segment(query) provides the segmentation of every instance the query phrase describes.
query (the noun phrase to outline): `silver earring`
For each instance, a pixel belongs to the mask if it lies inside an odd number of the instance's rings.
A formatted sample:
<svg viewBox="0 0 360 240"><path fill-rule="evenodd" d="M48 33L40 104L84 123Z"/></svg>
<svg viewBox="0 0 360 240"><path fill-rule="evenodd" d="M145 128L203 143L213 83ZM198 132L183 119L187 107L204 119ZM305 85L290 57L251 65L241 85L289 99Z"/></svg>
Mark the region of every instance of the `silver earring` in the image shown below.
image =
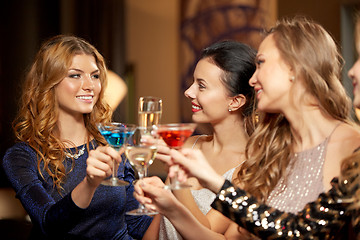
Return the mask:
<svg viewBox="0 0 360 240"><path fill-rule="evenodd" d="M295 80L295 76L291 76L290 79L291 83L292 82Z"/></svg>
<svg viewBox="0 0 360 240"><path fill-rule="evenodd" d="M230 112L233 110L229 109L227 110Z"/></svg>

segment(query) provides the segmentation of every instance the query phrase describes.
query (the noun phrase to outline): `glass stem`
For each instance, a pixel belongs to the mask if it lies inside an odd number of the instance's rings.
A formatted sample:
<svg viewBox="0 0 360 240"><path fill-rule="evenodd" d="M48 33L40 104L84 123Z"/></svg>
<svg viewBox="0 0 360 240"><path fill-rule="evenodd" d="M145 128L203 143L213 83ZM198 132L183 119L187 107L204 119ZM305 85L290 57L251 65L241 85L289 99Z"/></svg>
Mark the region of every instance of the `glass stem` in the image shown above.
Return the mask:
<svg viewBox="0 0 360 240"><path fill-rule="evenodd" d="M116 171L117 173L116 169L117 170L116 166L117 167L116 161L114 159L113 161L113 165L112 178L116 178Z"/></svg>

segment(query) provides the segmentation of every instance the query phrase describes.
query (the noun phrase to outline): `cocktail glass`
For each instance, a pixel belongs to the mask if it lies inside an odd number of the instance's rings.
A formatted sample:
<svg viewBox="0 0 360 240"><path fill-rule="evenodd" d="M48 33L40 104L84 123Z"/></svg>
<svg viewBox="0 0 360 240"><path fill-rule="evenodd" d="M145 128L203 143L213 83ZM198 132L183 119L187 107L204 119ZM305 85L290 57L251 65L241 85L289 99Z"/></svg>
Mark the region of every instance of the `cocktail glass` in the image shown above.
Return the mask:
<svg viewBox="0 0 360 240"><path fill-rule="evenodd" d="M177 149L181 149L184 143L193 133L196 127L196 123L171 123L169 124L159 124L157 127L157 132L159 136L163 139L170 148ZM192 187L190 185L183 183L179 182L177 175L172 179L170 179L170 184L166 185L165 188L173 190Z"/></svg>
<svg viewBox="0 0 360 240"><path fill-rule="evenodd" d="M102 135L106 140L108 144L116 150L119 151L120 149L127 140L134 132L137 126L133 124L126 124L115 122L111 122L109 123L101 123L97 124L98 129ZM126 181L122 180L117 176L118 166L115 160L113 162L112 175L111 177L102 181L102 185L115 186L125 186L130 184ZM121 170L124 171L123 167ZM123 166L125 165L123 162Z"/></svg>
<svg viewBox="0 0 360 240"><path fill-rule="evenodd" d="M156 140L157 136L153 129L155 128L155 126L151 126L146 128L144 127L138 127L135 131L133 135L129 138L125 147L125 154L130 163L134 167L138 174L139 179L142 179L147 176L148 167L153 163L157 151ZM152 215L159 214L155 211L147 210L143 204L139 204L138 208L127 212L126 214L131 215ZM147 142L145 143L140 140L143 138L148 138L150 137L154 139L151 143Z"/></svg>

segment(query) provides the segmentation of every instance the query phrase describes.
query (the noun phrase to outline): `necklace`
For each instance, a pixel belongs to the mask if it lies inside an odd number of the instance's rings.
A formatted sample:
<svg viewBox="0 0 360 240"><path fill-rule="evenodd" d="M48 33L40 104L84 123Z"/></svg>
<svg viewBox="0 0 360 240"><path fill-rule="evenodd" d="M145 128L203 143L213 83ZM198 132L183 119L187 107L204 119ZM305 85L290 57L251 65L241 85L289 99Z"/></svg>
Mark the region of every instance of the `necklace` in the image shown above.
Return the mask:
<svg viewBox="0 0 360 240"><path fill-rule="evenodd" d="M65 152L65 156L68 158L78 159L79 157L83 155L85 151L84 151L85 149L85 145L83 145L83 147L78 151L79 152L74 154L67 152Z"/></svg>

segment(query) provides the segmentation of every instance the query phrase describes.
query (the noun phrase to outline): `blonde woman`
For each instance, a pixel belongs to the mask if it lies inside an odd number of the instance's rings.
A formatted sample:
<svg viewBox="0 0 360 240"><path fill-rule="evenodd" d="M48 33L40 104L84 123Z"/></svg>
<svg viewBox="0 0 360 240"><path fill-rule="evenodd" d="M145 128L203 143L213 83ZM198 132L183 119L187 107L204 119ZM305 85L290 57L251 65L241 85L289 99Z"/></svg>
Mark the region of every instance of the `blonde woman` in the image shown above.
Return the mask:
<svg viewBox="0 0 360 240"><path fill-rule="evenodd" d="M331 37L320 25L305 18L296 18L288 20L282 20L271 30L260 46L257 55L257 69L249 82L254 88L257 96L257 107L260 112L259 124L250 138L246 149L247 159L241 167L234 182L256 198L270 206L286 212L296 213L304 208L307 203L316 200L320 193L328 191L331 187L330 183L333 178L340 175L341 160L349 156L358 148L360 140L360 134L358 129L350 119L351 102L340 82L341 60L336 44ZM170 206L159 209L164 215L169 214L174 220L182 218L182 223L178 223L186 239L194 239L200 234L192 229L188 230L190 225L198 226L180 205L176 203L174 208ZM204 230L201 236L223 239L212 231ZM160 198L169 194L163 195L159 192L151 197L164 203L166 198ZM193 160L200 156L190 152L183 153Z"/></svg>

